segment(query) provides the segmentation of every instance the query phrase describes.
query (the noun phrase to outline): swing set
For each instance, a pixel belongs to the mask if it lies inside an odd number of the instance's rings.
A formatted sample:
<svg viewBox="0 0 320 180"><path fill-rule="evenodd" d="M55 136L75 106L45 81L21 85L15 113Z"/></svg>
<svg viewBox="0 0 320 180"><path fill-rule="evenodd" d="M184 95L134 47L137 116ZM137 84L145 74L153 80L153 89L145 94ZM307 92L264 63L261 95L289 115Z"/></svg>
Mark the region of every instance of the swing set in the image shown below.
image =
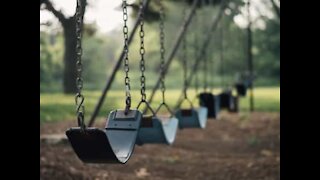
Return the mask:
<svg viewBox="0 0 320 180"><path fill-rule="evenodd" d="M185 34L192 17L195 13L196 6L200 0L194 0L189 16L184 8L183 15L186 16L184 23L175 45L166 63L165 58L165 48L164 44L165 38L164 28L165 16L162 0L157 1L160 7L159 29L160 45L160 75L159 80L155 87L159 88L162 94L162 101L155 111L150 105L155 90L151 93L151 98L147 101L146 92L145 60L144 37L145 33L144 28L144 11L149 0L140 0L139 26L140 28L140 70L141 74L140 79L141 89L140 87L141 99L135 109L131 109L131 94L129 70L129 48L130 38L127 23L128 19L127 4L126 0L123 0L122 8L123 12L123 34L124 40L123 57L125 77L124 76L125 88L125 105L124 109L120 109L112 110L109 114L104 128L91 127L90 122L88 128L85 124L84 117L85 112L84 103L85 98L82 92L83 85L82 72L82 43L81 45L83 16L81 0L77 0L76 13L76 44L77 60L76 64L77 70L77 92L75 99L78 126L69 128L65 133L75 153L84 163L119 163L123 164L127 162L133 153L135 145L154 144L159 144L172 145L175 140L178 129L191 128L198 128L205 129L207 120L211 117L216 118L220 108L230 107L231 101L224 105L226 98L229 102L231 96L225 92L219 95L213 95L211 91L207 92L207 59L204 49L208 44L210 38L205 39L203 46L201 55L196 58L195 65L187 77L188 61L186 52L187 40ZM183 95L174 111L169 107L165 100L166 89L165 82L165 76L169 65L182 39L182 43L183 85ZM205 74L204 91L199 94L199 107L195 109L192 102L187 95L188 88L191 80L197 69L199 62L204 59ZM216 27L225 6L222 2L218 16L214 18L208 36L210 37L211 33ZM182 108L181 105L184 101L189 102L190 108ZM166 110L166 115L159 113L163 106ZM140 110L142 103L147 108L144 110ZM146 110L148 110L152 113L148 115Z"/></svg>

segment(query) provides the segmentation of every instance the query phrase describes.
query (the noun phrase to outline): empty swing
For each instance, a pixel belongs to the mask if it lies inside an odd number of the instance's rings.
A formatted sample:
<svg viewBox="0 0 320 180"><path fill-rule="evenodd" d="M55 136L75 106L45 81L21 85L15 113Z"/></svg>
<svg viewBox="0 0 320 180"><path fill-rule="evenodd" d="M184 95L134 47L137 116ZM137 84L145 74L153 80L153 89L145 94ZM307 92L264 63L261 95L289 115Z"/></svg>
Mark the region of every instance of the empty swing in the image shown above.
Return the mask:
<svg viewBox="0 0 320 180"><path fill-rule="evenodd" d="M165 53L164 44L164 12L161 0L159 0L160 10L160 44L161 66L160 64L161 75L161 80L162 102L155 112L152 109L149 104L146 100L145 87L145 79L144 72L145 68L144 63L144 59L143 54L144 56L143 37L144 33L143 32L143 23L141 23L140 33L141 41L141 47L142 51L140 51L141 57L141 67L140 65L141 71L141 94L142 98L137 108L144 102L152 113L152 116L143 116L143 122L148 122L143 124L139 130L137 139L136 144L141 145L149 143L155 143L166 144L170 145L174 142L176 135L178 124L178 120L173 116L172 112L169 107L165 102L165 87L164 80L165 76L164 71L164 51ZM171 116L156 116L162 106L166 107ZM141 22L143 21L143 15L141 18Z"/></svg>
<svg viewBox="0 0 320 180"><path fill-rule="evenodd" d="M246 96L247 88L248 88L245 84L244 82L236 82L235 85L236 91L239 96Z"/></svg>
<svg viewBox="0 0 320 180"><path fill-rule="evenodd" d="M125 110L113 110L109 115L106 124L105 129L101 129L94 127L86 127L84 121L84 97L81 93L83 82L81 75L82 69L81 54L82 56L81 41L82 34L81 34L83 18L83 11L81 1L79 0L77 2L76 16L77 50L77 68L78 72L77 83L78 92L76 95L75 100L77 107L77 113L78 127L72 127L66 131L66 135L74 151L81 160L86 163L126 163L131 156L134 149L135 144L142 117L142 113L137 110L131 110L130 80L128 76L129 69L128 52L128 29L126 22L128 17L126 8L127 6L126 0L123 1L123 9L124 25L123 29L124 35L125 67L126 77L125 76L126 96L126 105Z"/></svg>
<svg viewBox="0 0 320 180"><path fill-rule="evenodd" d="M220 107L219 100L218 96L214 96L212 93L207 91L207 66L206 68L207 64L206 62L207 60L205 56L204 58L204 82L204 90L203 92L199 94L199 105L207 108L208 110L208 117L216 118L217 115L219 111Z"/></svg>
<svg viewBox="0 0 320 180"><path fill-rule="evenodd" d="M234 87L238 96L245 97L247 93L247 89L248 89L250 85L250 81L248 77L246 77L246 75L242 73L236 76L236 82L234 83Z"/></svg>
<svg viewBox="0 0 320 180"><path fill-rule="evenodd" d="M206 107L200 106L200 107L196 109L194 108L192 103L189 99L187 95L187 90L188 86L187 81L187 70L186 41L186 37L184 37L183 40L182 44L183 50L182 54L183 54L182 60L183 66L183 71L184 85L183 89L184 97L182 101L179 106L181 106L183 101L187 101L190 105L190 108L185 109L181 109L181 108L176 111L175 114L179 121L179 127L180 129L187 128L205 128L207 120L208 109ZM185 15L185 10L184 13Z"/></svg>
<svg viewBox="0 0 320 180"><path fill-rule="evenodd" d="M234 97L233 97L231 89L226 87L224 77L224 69L223 65L224 61L223 50L223 19L221 19L220 22L221 22L220 25L220 59L221 77L221 82L222 88L224 88L220 94L219 93L220 103L220 109L226 109L230 111L230 110L235 109Z"/></svg>
<svg viewBox="0 0 320 180"><path fill-rule="evenodd" d="M247 92L247 91L251 85L253 80L253 78L252 78L248 75L246 74L248 73L242 73L237 82L235 83L235 87L237 91L237 94L240 96L246 96Z"/></svg>
<svg viewBox="0 0 320 180"><path fill-rule="evenodd" d="M204 60L203 58L204 64L203 62L204 68L204 90L199 96L199 105L202 106L207 107L208 111L208 117L217 119L218 114L220 110L220 97L215 95L212 93L213 89L212 84L210 87L210 91L207 91L208 82L207 81L207 66L208 66L207 62L208 58L206 50L203 54L204 54ZM213 62L211 62L211 71L213 75L213 63ZM212 74L211 77L212 82L213 80L213 76Z"/></svg>
<svg viewBox="0 0 320 180"><path fill-rule="evenodd" d="M236 82L234 85L235 88L238 96L240 96L245 97L247 93L247 91L251 85L252 82L250 81L254 80L249 76L250 73L245 70L247 68L243 67L243 69L244 71L237 77ZM244 52L247 52L248 49L245 49ZM247 44L242 47L244 47L249 48L245 46L247 45ZM248 58L249 60L249 57L247 57ZM246 55L248 56L248 54Z"/></svg>

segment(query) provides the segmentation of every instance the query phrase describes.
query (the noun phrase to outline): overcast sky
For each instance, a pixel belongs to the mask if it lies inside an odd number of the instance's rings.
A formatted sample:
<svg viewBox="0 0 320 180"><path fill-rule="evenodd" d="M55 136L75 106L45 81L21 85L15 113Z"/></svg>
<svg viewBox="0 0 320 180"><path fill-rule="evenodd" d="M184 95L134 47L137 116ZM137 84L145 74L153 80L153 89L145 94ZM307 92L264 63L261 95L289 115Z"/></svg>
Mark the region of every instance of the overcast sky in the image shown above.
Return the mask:
<svg viewBox="0 0 320 180"><path fill-rule="evenodd" d="M85 13L84 21L89 22L96 22L98 27L101 32L107 32L122 25L124 23L121 21L122 17L122 9L118 9L122 2L121 0L88 0L89 5L86 10L86 15ZM67 16L72 16L75 12L76 0L50 0L54 3L54 7L58 10L61 10ZM40 12L40 23L45 22L49 20L54 22L55 25L58 21L52 14L51 12L45 10ZM128 10L130 14L130 7Z"/></svg>

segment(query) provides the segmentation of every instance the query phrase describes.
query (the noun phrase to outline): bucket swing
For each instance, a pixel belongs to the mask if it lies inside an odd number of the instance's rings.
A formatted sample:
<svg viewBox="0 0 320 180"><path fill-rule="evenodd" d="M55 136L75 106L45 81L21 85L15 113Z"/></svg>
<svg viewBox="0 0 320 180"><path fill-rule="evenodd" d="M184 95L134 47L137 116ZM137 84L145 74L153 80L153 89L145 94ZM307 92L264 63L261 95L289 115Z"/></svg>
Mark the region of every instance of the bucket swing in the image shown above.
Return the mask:
<svg viewBox="0 0 320 180"><path fill-rule="evenodd" d="M124 110L115 110L110 112L104 129L93 127L86 127L84 121L84 97L81 93L83 83L81 75L82 67L81 56L82 52L81 45L81 35L83 16L81 1L77 0L76 18L77 42L77 65L78 71L77 84L78 92L75 98L77 109L77 113L78 127L71 127L66 131L66 135L74 151L79 158L81 160L86 163L119 163L123 164L127 162L133 153L138 132L142 118L142 113L135 109L130 109L131 104L130 85L130 80L128 76L129 69L128 52L128 42L125 38L125 69L126 75L125 79L126 93L126 106ZM123 0L123 8L124 16L127 16L126 12L127 1ZM128 30L124 30L125 35L127 35ZM125 19L125 24L124 29L127 28Z"/></svg>

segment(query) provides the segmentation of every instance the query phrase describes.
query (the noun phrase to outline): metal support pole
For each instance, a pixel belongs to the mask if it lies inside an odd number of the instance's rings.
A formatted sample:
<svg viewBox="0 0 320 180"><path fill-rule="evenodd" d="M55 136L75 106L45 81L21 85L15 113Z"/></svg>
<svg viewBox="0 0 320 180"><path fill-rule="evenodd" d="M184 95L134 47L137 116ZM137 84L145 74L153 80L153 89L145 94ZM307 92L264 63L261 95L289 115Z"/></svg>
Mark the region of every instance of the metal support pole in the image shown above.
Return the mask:
<svg viewBox="0 0 320 180"><path fill-rule="evenodd" d="M250 111L253 112L254 110L254 96L253 89L254 91L253 80L253 67L252 50L252 37L251 26L250 9L250 0L247 0L247 4L248 18L248 24L247 31L248 39L247 37L248 43L247 52L248 58L248 62L249 76L251 80L250 82L251 82L249 87L250 91L250 101L249 99L250 105Z"/></svg>

